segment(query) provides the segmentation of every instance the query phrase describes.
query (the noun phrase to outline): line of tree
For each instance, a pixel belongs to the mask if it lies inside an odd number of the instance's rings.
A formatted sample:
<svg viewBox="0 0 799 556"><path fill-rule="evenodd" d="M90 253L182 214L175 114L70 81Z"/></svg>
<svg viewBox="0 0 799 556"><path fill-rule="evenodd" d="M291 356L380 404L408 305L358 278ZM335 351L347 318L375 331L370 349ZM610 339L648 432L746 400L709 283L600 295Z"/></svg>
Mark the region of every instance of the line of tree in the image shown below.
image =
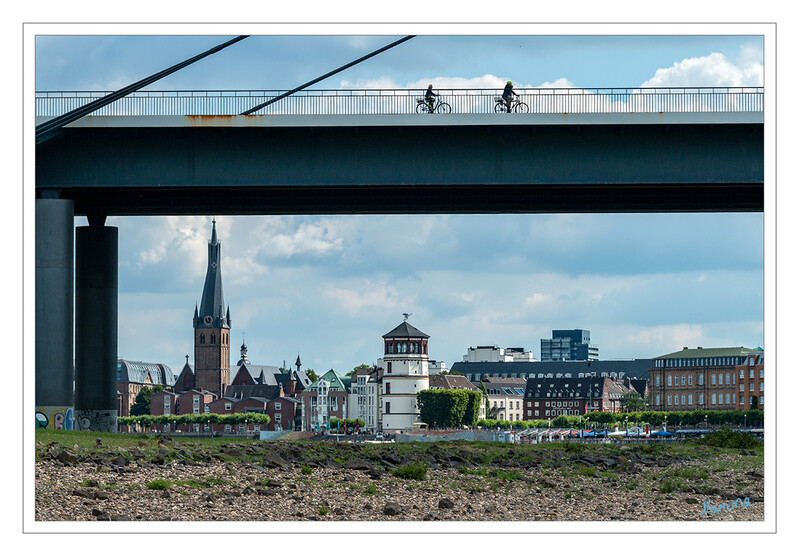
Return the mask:
<svg viewBox="0 0 799 556"><path fill-rule="evenodd" d="M420 413L420 420L430 426L453 428L457 428L463 425L471 427L477 424L483 394L469 390L457 389L451 390L437 389L435 390L424 390L417 393L417 402Z"/></svg>
<svg viewBox="0 0 799 556"><path fill-rule="evenodd" d="M221 414L208 413L177 415L142 415L126 417L117 417L117 424L120 426L131 426L135 424L139 424L143 426L164 425L168 424L174 426L198 424L208 424L235 425L244 424L245 422L260 425L267 425L271 420L268 415L260 413L248 412L244 413Z"/></svg>
<svg viewBox="0 0 799 556"><path fill-rule="evenodd" d="M602 428L618 426L622 427L626 424L631 427L642 423L649 424L652 428L661 426L665 423L670 426L708 426L716 426L729 425L753 427L762 427L764 422L763 410L744 410L708 411L694 410L696 411L645 411L625 413L601 412L591 412L582 416L573 415L569 416L561 415L550 420L543 419L523 421L511 421L491 419L482 419L477 422L477 426L481 428L513 428L517 429L554 427L559 428L590 428L592 423Z"/></svg>

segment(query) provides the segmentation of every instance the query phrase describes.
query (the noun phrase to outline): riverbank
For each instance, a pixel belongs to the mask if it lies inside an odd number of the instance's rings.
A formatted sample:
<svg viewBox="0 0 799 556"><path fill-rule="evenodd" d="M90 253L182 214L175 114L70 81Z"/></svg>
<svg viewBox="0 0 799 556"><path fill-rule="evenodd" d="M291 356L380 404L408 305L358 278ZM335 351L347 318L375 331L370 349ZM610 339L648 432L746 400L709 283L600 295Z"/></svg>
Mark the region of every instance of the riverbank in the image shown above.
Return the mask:
<svg viewBox="0 0 799 556"><path fill-rule="evenodd" d="M330 442L196 441L139 436L49 432L36 437L36 520L48 521L124 520L128 521L578 521L763 521L763 447L751 450L714 448L687 443L664 446L556 444L523 446L482 443L393 444L355 444Z"/></svg>

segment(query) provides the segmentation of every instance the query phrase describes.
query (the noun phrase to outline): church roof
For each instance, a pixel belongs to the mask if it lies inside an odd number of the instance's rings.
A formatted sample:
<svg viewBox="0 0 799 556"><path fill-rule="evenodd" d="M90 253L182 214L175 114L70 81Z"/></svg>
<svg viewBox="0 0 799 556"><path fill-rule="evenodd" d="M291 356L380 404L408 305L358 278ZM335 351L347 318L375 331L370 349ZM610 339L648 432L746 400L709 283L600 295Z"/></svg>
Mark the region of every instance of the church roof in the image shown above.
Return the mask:
<svg viewBox="0 0 799 556"><path fill-rule="evenodd" d="M143 384L147 383L158 384L168 387L172 386L175 382L176 378L170 368L166 365L159 363L149 363L138 361L130 361L119 359L117 362L117 381Z"/></svg>
<svg viewBox="0 0 799 556"><path fill-rule="evenodd" d="M408 323L407 321L403 321L402 323L383 336L383 338L392 338L396 337L409 338L429 338L429 336Z"/></svg>

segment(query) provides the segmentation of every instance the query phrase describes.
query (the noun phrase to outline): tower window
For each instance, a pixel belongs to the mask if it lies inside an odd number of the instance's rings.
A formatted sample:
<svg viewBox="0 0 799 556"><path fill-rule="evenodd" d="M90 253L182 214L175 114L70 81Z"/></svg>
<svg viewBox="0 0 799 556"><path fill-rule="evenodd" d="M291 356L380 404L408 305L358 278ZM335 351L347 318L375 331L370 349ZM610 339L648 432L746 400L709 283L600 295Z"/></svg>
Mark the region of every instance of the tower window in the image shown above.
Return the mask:
<svg viewBox="0 0 799 556"><path fill-rule="evenodd" d="M216 339L214 334L212 334L210 338L210 342L211 344L215 344L215 339Z"/></svg>
<svg viewBox="0 0 799 556"><path fill-rule="evenodd" d="M205 342L205 338L204 334L201 334L200 337L199 342L200 344L204 344Z"/></svg>

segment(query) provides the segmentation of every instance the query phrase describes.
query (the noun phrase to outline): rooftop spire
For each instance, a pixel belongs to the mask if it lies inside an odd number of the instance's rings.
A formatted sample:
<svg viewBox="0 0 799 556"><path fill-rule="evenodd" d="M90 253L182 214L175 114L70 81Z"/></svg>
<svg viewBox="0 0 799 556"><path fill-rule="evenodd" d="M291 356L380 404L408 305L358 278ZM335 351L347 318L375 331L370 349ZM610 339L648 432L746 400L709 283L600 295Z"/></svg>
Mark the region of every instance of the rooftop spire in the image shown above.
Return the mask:
<svg viewBox="0 0 799 556"><path fill-rule="evenodd" d="M199 309L200 326L231 328L223 309L225 305L222 285L221 268L221 245L217 237L214 218L211 236L208 246L208 263L206 277Z"/></svg>

